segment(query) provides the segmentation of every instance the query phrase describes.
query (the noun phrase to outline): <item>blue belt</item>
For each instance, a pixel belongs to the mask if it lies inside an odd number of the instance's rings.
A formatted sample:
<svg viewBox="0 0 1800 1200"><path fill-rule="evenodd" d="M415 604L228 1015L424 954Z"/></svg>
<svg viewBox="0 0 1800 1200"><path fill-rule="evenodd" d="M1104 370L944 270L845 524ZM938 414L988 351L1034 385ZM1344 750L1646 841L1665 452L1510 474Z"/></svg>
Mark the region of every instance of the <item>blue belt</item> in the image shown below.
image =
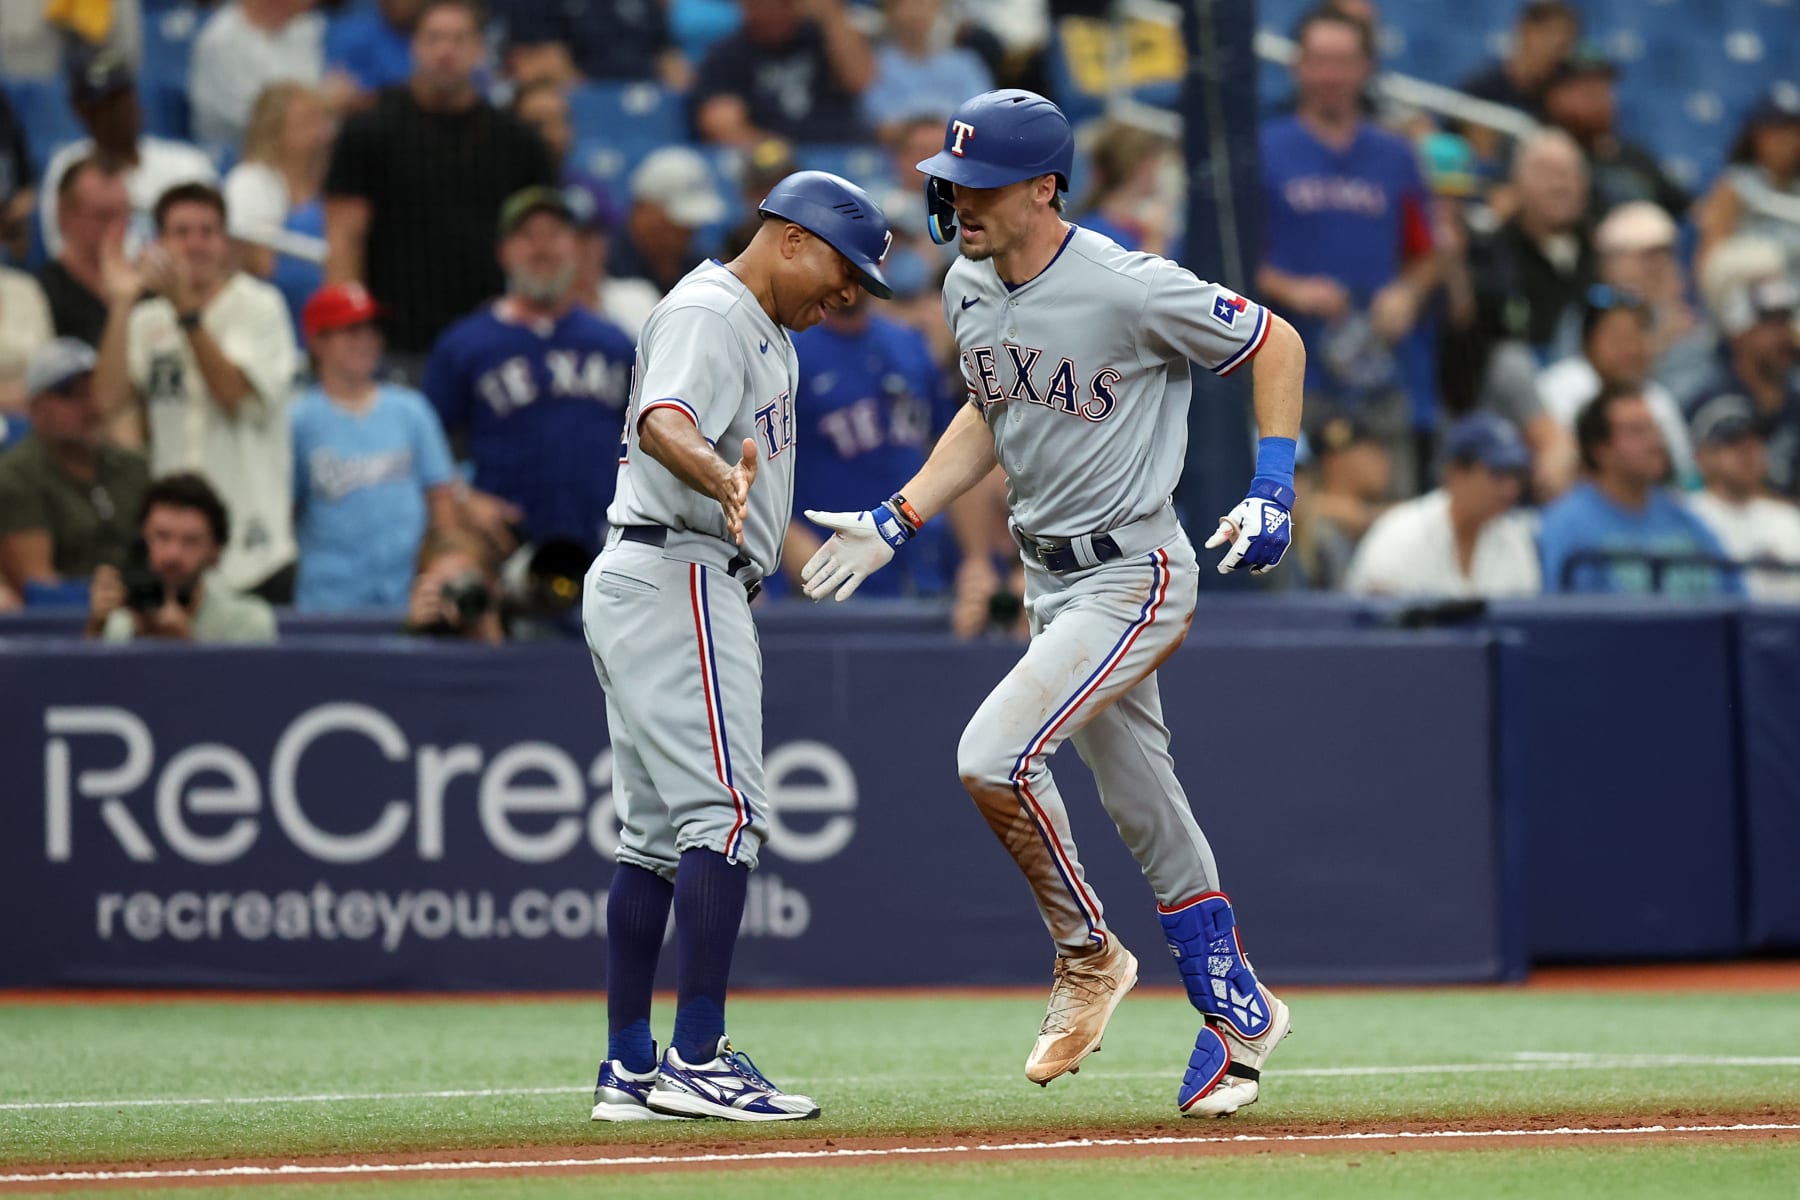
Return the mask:
<svg viewBox="0 0 1800 1200"><path fill-rule="evenodd" d="M619 528L621 540L639 543L660 548L664 547L669 531L666 527L658 525L627 525ZM763 589L760 577L743 575L754 564L740 549L728 563L726 569L745 589L749 600L754 601Z"/></svg>

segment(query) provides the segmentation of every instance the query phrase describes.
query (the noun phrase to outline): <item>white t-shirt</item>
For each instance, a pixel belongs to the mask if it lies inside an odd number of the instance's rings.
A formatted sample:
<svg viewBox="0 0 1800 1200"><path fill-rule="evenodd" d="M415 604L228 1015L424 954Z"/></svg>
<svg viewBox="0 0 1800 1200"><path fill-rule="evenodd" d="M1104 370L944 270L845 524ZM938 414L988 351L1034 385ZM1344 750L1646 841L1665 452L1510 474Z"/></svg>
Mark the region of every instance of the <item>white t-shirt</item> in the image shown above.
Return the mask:
<svg viewBox="0 0 1800 1200"><path fill-rule="evenodd" d="M51 315L43 289L31 275L13 268L0 266L0 408L22 408L26 399L26 378L30 357L54 337Z"/></svg>
<svg viewBox="0 0 1800 1200"><path fill-rule="evenodd" d="M231 517L231 537L218 571L231 587L248 591L294 560L297 552L292 527L290 400L298 359L291 320L278 290L241 272L233 276L202 312L202 325L249 381L252 391L232 417L211 400L187 336L179 329L174 307L163 297L142 301L130 314L127 361L130 378L147 410L152 475L191 470L204 473L226 503Z"/></svg>
<svg viewBox="0 0 1800 1200"><path fill-rule="evenodd" d="M325 20L319 13L302 13L271 33L250 23L236 2L220 9L206 23L193 43L188 89L194 136L202 142L235 146L241 141L255 100L266 86L289 80L317 87L323 77Z"/></svg>
<svg viewBox="0 0 1800 1200"><path fill-rule="evenodd" d="M1766 497L1756 497L1743 504L1734 504L1707 490L1686 497L1691 508L1715 534L1729 557L1737 562L1764 559L1800 564L1800 511L1792 502ZM1800 603L1800 571L1789 572L1752 570L1745 573L1746 587L1752 599Z"/></svg>
<svg viewBox="0 0 1800 1200"><path fill-rule="evenodd" d="M192 144L144 135L138 143L138 165L123 176L134 215L134 225L127 238L127 253L133 254L153 236L153 212L157 200L167 189L186 182L218 183L218 174L212 159ZM58 150L46 166L39 203L41 228L49 259L59 256L62 245L60 230L56 226L56 197L60 179L69 166L93 153L94 145L91 139L81 139Z"/></svg>
<svg viewBox="0 0 1800 1200"><path fill-rule="evenodd" d="M1580 410L1601 391L1600 378L1591 363L1583 357L1571 356L1547 367L1538 375L1538 390L1544 408L1565 427L1572 430ZM1679 405L1672 393L1661 383L1651 381L1645 385L1642 396L1664 438L1676 477L1682 481L1697 478L1689 433Z"/></svg>
<svg viewBox="0 0 1800 1200"><path fill-rule="evenodd" d="M600 284L597 311L625 331L634 343L638 339L643 325L650 313L662 299L662 294L650 281L634 278L607 278Z"/></svg>
<svg viewBox="0 0 1800 1200"><path fill-rule="evenodd" d="M1355 593L1458 598L1536 595L1541 591L1540 565L1531 519L1523 512L1510 512L1486 523L1478 535L1468 577L1463 574L1457 556L1448 492L1441 488L1395 506L1376 520L1358 546L1345 578L1344 590Z"/></svg>
<svg viewBox="0 0 1800 1200"><path fill-rule="evenodd" d="M240 162L227 173L222 190L226 203L228 232L235 237L250 239L268 239L284 229L290 207L289 189L281 174L266 164L255 162Z"/></svg>

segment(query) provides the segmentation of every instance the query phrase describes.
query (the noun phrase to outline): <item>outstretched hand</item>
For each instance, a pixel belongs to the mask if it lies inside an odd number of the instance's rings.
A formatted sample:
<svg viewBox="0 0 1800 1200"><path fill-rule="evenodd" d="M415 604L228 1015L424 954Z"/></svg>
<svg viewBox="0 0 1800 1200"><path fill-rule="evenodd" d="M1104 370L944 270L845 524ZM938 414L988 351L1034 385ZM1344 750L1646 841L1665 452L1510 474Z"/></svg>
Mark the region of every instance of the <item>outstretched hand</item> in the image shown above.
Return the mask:
<svg viewBox="0 0 1800 1200"><path fill-rule="evenodd" d="M715 492L724 514L729 534L740 546L744 543L744 527L747 516L749 491L758 472L760 459L754 439L745 438L742 443L740 461L723 476Z"/></svg>

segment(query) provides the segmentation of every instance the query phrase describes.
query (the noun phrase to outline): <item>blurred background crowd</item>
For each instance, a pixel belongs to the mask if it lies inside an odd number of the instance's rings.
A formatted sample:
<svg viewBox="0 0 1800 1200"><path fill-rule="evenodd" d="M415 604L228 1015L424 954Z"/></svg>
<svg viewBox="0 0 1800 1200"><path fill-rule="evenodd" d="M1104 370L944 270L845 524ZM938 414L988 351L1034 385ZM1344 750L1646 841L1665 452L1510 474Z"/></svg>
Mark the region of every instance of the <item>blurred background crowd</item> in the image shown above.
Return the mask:
<svg viewBox="0 0 1800 1200"><path fill-rule="evenodd" d="M662 294L699 261L735 254L768 187L797 166L831 169L871 187L894 221L893 303L858 304L799 337L803 455L795 509L860 509L917 467L965 394L937 291L951 252L928 241L916 161L939 149L950 109L990 86L1024 86L1054 97L1079 125L1071 218L1130 247L1183 258L1186 176L1173 108L1185 70L1178 6L1135 0L9 0L0 10L0 605L84 607L92 636L267 640L283 605L308 613L387 611L415 630L487 641L560 628L604 531L637 331ZM1295 550L1270 585L1441 599L1578 591L1800 598L1800 87L1800 11L1791 0L1481 0L1469 3L1268 0L1260 6L1262 235L1245 288L1296 323L1310 349ZM858 594L948 597L957 633L1017 628L1016 558L998 477ZM821 532L797 519L783 571L807 560Z"/></svg>

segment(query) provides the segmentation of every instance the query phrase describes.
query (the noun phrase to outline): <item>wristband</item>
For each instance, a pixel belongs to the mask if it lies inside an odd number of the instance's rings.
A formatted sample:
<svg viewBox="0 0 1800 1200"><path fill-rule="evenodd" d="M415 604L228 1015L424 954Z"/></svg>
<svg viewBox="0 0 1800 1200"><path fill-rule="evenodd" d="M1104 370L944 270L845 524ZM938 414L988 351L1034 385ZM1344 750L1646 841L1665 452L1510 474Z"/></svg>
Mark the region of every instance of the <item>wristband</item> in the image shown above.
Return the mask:
<svg viewBox="0 0 1800 1200"><path fill-rule="evenodd" d="M900 518L911 526L912 531L916 533L925 523L916 510L901 494L896 493L888 501Z"/></svg>
<svg viewBox="0 0 1800 1200"><path fill-rule="evenodd" d="M1264 437L1259 440L1254 476L1258 479L1267 480L1289 491L1293 491L1296 448L1296 439L1281 437Z"/></svg>
<svg viewBox="0 0 1800 1200"><path fill-rule="evenodd" d="M869 511L878 535L892 547L899 548L915 534L916 530L899 511L894 502L890 499Z"/></svg>

